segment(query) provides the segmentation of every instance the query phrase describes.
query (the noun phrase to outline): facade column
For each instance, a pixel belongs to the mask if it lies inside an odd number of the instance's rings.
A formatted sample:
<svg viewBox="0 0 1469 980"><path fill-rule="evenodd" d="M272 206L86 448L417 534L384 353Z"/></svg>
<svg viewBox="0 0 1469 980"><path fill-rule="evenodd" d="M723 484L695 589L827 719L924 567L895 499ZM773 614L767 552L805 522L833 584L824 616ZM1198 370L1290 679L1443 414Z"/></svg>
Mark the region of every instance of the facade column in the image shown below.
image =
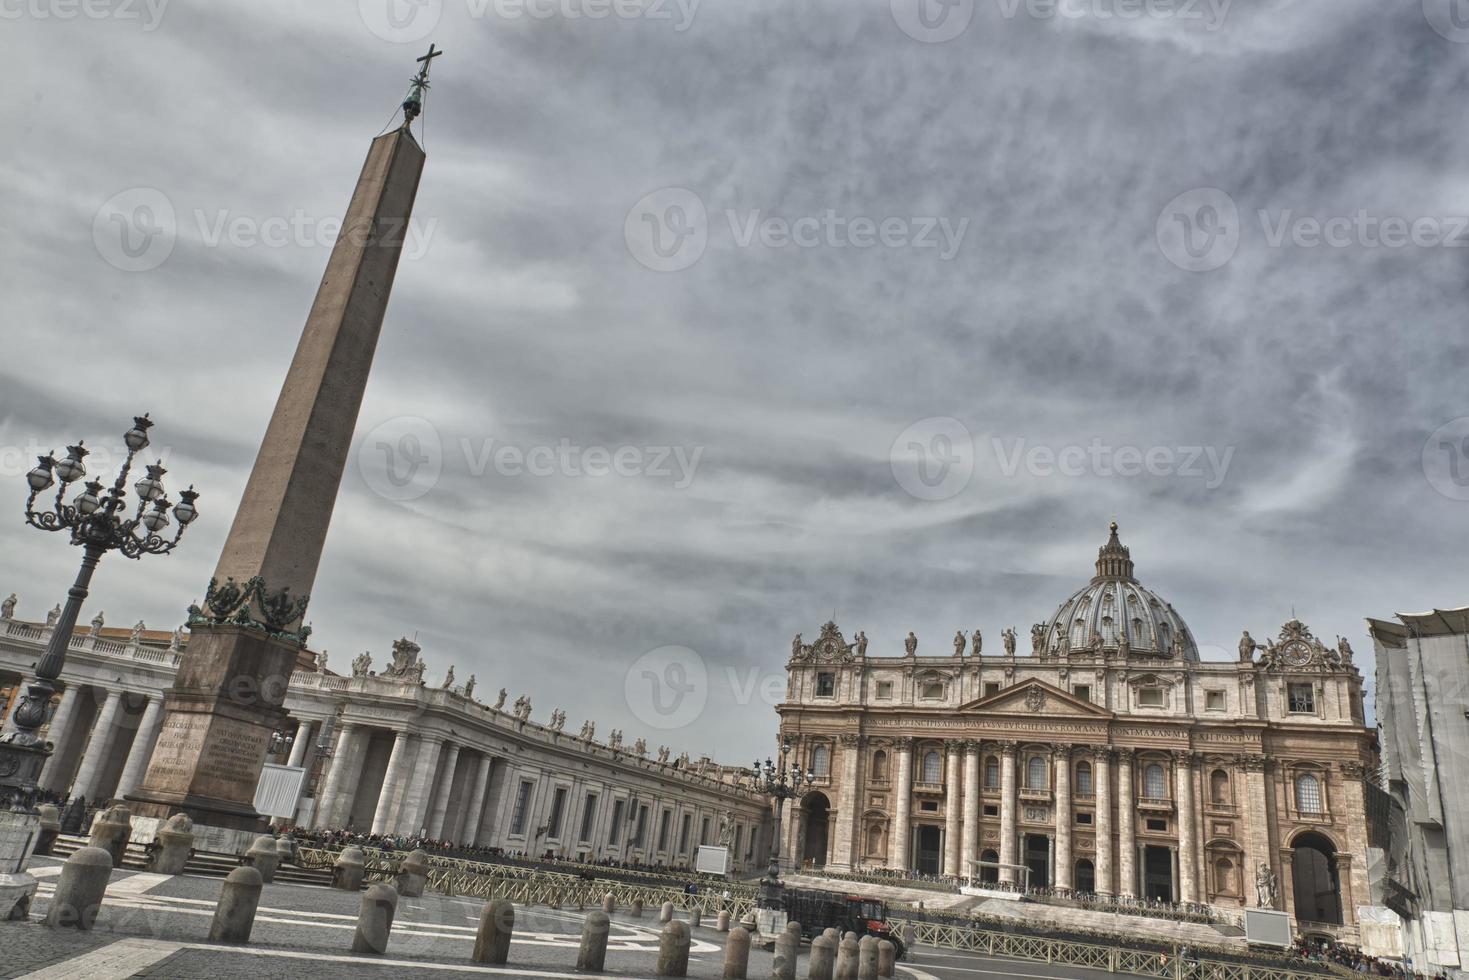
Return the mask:
<svg viewBox="0 0 1469 980"><path fill-rule="evenodd" d="M1055 868L1053 876L1055 887L1061 892L1069 892L1073 886L1072 841L1071 751L1070 746L1060 746L1053 751L1055 789L1054 793L1055 809Z"/></svg>
<svg viewBox="0 0 1469 980"><path fill-rule="evenodd" d="M444 762L441 783L435 795L428 824L429 836L436 839L442 839L443 826L452 794L456 774L458 758L462 748L458 743L450 743L447 748L447 755Z"/></svg>
<svg viewBox="0 0 1469 980"><path fill-rule="evenodd" d="M106 691L104 700L86 746L79 771L72 785L71 795L85 797L89 802L93 801L100 778L100 771L111 744L113 730L122 700L118 692Z"/></svg>
<svg viewBox="0 0 1469 980"><path fill-rule="evenodd" d="M1017 743L1007 741L1002 744L1001 771L1001 801L1000 862L999 879L1001 883L1016 884L1016 869L1010 866L1016 864L1017 848L1016 830L1017 816L1017 781L1016 777Z"/></svg>
<svg viewBox="0 0 1469 980"><path fill-rule="evenodd" d="M386 833L391 821L395 791L406 774L408 753L409 733L405 730L400 730L396 735L386 768L371 826L371 832L375 834Z"/></svg>
<svg viewBox="0 0 1469 980"><path fill-rule="evenodd" d="M835 871L854 871L860 863L858 822L862 811L861 761L865 739L853 734L843 734L840 741L842 754L841 783L835 806L832 848L830 866Z"/></svg>
<svg viewBox="0 0 1469 980"><path fill-rule="evenodd" d="M470 788L470 793L458 838L466 846L472 847L477 845L480 823L483 815L484 805L493 760L489 755L482 755Z"/></svg>
<svg viewBox="0 0 1469 980"><path fill-rule="evenodd" d="M979 829L979 788L980 744L976 741L968 741L964 746L963 779L962 850L959 875L967 879L975 874L973 861L977 861Z"/></svg>
<svg viewBox="0 0 1469 980"><path fill-rule="evenodd" d="M47 759L39 779L39 784L43 789L56 790L64 788L56 785L58 771L62 766L62 752L71 734L74 724L76 707L81 686L74 684L67 687L60 700L48 726L46 738L53 743L55 750L52 756Z"/></svg>
<svg viewBox="0 0 1469 980"><path fill-rule="evenodd" d="M951 742L946 746L945 797L945 836L942 868L944 875L953 878L960 876L961 839L962 835L962 781L963 759L959 742Z"/></svg>
<svg viewBox="0 0 1469 980"><path fill-rule="evenodd" d="M408 836L415 836L427 823L429 800L444 739L436 736L421 736L412 778L408 785L397 820L396 832ZM526 819L530 822L529 813Z"/></svg>
<svg viewBox="0 0 1469 980"><path fill-rule="evenodd" d="M339 828L336 811L344 790L356 781L349 773L356 743L362 730L358 723L344 723L339 727L335 744L318 807L315 821L318 829L334 830Z"/></svg>
<svg viewBox="0 0 1469 980"><path fill-rule="evenodd" d="M1135 787L1134 778L1134 749L1123 748L1118 750L1118 771L1117 775L1119 832L1118 847L1119 861L1117 894L1125 898L1135 898L1137 894L1136 862L1137 858Z"/></svg>
<svg viewBox="0 0 1469 980"><path fill-rule="evenodd" d="M910 813L912 789L913 742L911 738L900 738L898 742L897 778L894 788L895 796L894 819L889 838L890 867L906 875L910 868L909 850L910 832Z"/></svg>
<svg viewBox="0 0 1469 980"><path fill-rule="evenodd" d="M1195 772L1192 752L1177 752L1174 757L1176 790L1176 802L1179 851L1179 881L1182 901L1188 903L1199 902L1197 872L1198 866L1195 797Z"/></svg>
<svg viewBox="0 0 1469 980"><path fill-rule="evenodd" d="M114 794L114 798L123 799L140 784L149 762L162 720L162 696L152 696L148 700Z"/></svg>
<svg viewBox="0 0 1469 980"><path fill-rule="evenodd" d="M1113 877L1113 855L1114 851L1110 759L1111 751L1104 746L1096 750L1092 760L1094 790L1096 803L1095 832L1095 866L1096 890L1099 895L1108 896L1115 895Z"/></svg>
<svg viewBox="0 0 1469 980"><path fill-rule="evenodd" d="M310 741L310 736L312 723L308 721L298 721L287 765L291 767L302 767Z"/></svg>

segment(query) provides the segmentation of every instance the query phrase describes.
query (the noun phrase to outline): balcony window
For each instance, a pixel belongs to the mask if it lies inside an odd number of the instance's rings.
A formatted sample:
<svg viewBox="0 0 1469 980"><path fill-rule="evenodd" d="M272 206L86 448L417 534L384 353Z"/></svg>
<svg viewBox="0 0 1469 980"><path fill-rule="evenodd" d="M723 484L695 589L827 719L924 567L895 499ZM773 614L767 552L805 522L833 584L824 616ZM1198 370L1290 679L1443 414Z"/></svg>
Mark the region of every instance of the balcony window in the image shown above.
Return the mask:
<svg viewBox="0 0 1469 980"><path fill-rule="evenodd" d="M1167 798L1166 786L1167 782L1165 771L1161 765L1154 763L1149 765L1144 769L1143 792L1144 798L1161 800Z"/></svg>
<svg viewBox="0 0 1469 980"><path fill-rule="evenodd" d="M923 756L921 772L921 782L928 784L939 784L942 780L942 762L940 754L936 751L929 751Z"/></svg>
<svg viewBox="0 0 1469 980"><path fill-rule="evenodd" d="M1314 693L1314 687L1310 682L1305 683L1293 683L1288 686L1288 710L1293 713L1315 714Z"/></svg>
<svg viewBox="0 0 1469 980"><path fill-rule="evenodd" d="M1048 786L1046 761L1044 757L1037 755L1029 757L1027 764L1026 788L1033 790L1044 790Z"/></svg>
<svg viewBox="0 0 1469 980"><path fill-rule="evenodd" d="M835 674L828 672L822 672L817 675L816 684L816 696L827 698L834 697L835 691Z"/></svg>
<svg viewBox="0 0 1469 980"><path fill-rule="evenodd" d="M813 748L811 759L811 768L817 778L824 778L830 775L830 751L825 745L818 745Z"/></svg>
<svg viewBox="0 0 1469 980"><path fill-rule="evenodd" d="M1320 780L1316 775L1307 773L1299 776L1296 781L1296 799L1298 811L1304 814L1319 814L1323 812Z"/></svg>
<svg viewBox="0 0 1469 980"><path fill-rule="evenodd" d="M1077 765L1075 782L1077 794L1083 796L1093 796L1093 773L1090 763L1082 762Z"/></svg>
<svg viewBox="0 0 1469 980"><path fill-rule="evenodd" d="M1000 786L1000 764L998 759L993 756L988 756L985 763L984 782L984 788L988 790L997 790Z"/></svg>

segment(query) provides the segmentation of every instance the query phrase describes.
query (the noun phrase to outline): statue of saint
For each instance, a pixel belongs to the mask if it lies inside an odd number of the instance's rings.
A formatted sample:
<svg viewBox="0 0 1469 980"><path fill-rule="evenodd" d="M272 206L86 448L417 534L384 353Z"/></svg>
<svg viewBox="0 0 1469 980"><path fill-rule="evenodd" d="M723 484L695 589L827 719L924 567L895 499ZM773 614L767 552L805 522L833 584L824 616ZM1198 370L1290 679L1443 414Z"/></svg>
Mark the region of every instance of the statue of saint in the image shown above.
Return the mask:
<svg viewBox="0 0 1469 980"><path fill-rule="evenodd" d="M1044 654L1044 645L1046 629L1044 624L1037 623L1033 625L1031 630L1032 646L1032 654L1036 656L1040 656Z"/></svg>
<svg viewBox="0 0 1469 980"><path fill-rule="evenodd" d="M646 756L647 750L646 740L640 737L635 742L633 748L633 752L640 757Z"/></svg>
<svg viewBox="0 0 1469 980"><path fill-rule="evenodd" d="M168 650L176 653L181 651L183 639L183 632L181 627L174 629Z"/></svg>
<svg viewBox="0 0 1469 980"><path fill-rule="evenodd" d="M363 677L368 676L371 666L371 654L365 651L352 661L352 677Z"/></svg>
<svg viewBox="0 0 1469 980"><path fill-rule="evenodd" d="M905 640L905 649L907 656L911 657L916 655L917 643L916 635L910 630Z"/></svg>
<svg viewBox="0 0 1469 980"><path fill-rule="evenodd" d="M983 641L981 630L975 629L972 634L971 645L971 655L976 657L981 655Z"/></svg>
<svg viewBox="0 0 1469 980"><path fill-rule="evenodd" d="M1260 646L1252 637L1248 630L1244 630L1238 644L1239 662L1252 662L1254 651Z"/></svg>
<svg viewBox="0 0 1469 980"><path fill-rule="evenodd" d="M455 669L454 665L451 665L447 672L441 687L446 690L452 688L455 677Z"/></svg>
<svg viewBox="0 0 1469 980"><path fill-rule="evenodd" d="M105 624L105 619L104 612L100 611L91 621L89 635L94 640L100 637L101 631Z"/></svg>
<svg viewBox="0 0 1469 980"><path fill-rule="evenodd" d="M6 599L0 602L0 620L8 620L14 618L14 613L18 600L16 593L12 592Z"/></svg>
<svg viewBox="0 0 1469 980"><path fill-rule="evenodd" d="M1278 877L1268 864L1261 862L1258 867L1255 879L1257 894L1257 906L1266 909L1276 909L1278 901Z"/></svg>
<svg viewBox="0 0 1469 980"><path fill-rule="evenodd" d="M467 698L472 698L473 692L476 682L476 676L472 673L464 686L464 696Z"/></svg>
<svg viewBox="0 0 1469 980"><path fill-rule="evenodd" d="M957 631L954 638L954 657L962 657L964 652L966 641L962 631Z"/></svg>
<svg viewBox="0 0 1469 980"><path fill-rule="evenodd" d="M46 627L54 627L57 623L61 613L61 607L59 603L48 612L46 619Z"/></svg>
<svg viewBox="0 0 1469 980"><path fill-rule="evenodd" d="M143 620L139 620L134 626L130 635L130 642L136 646L141 642L142 634L146 628L145 624Z"/></svg>
<svg viewBox="0 0 1469 980"><path fill-rule="evenodd" d="M865 631L859 631L856 640L856 649L858 658L865 658L868 643L868 639L865 635Z"/></svg>
<svg viewBox="0 0 1469 980"><path fill-rule="evenodd" d="M498 711L502 710L508 696L508 692L506 688L502 687L499 691L497 700L493 706L493 710Z"/></svg>
<svg viewBox="0 0 1469 980"><path fill-rule="evenodd" d="M792 659L799 659L803 653L802 633L796 633L792 642Z"/></svg>
<svg viewBox="0 0 1469 980"><path fill-rule="evenodd" d="M1011 657L1015 656L1016 644L1016 634L1014 628L1010 627L1005 629L1002 633L1002 643L1006 656Z"/></svg>

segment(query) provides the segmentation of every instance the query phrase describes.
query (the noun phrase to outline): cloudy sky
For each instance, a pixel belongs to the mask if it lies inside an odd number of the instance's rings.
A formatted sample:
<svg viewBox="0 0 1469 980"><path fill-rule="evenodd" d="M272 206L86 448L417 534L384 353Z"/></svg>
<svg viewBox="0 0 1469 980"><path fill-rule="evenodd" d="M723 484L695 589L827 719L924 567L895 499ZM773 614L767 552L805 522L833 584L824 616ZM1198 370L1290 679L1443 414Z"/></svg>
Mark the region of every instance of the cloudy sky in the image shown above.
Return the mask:
<svg viewBox="0 0 1469 980"><path fill-rule="evenodd" d="M1345 633L1365 655L1364 617L1464 604L1462 532L1469 504L1469 399L1464 396L1469 134L1457 117L1469 71L1469 21L1436 0L1156 0L956 0L796 0L498 0L221 3L29 0L0 9L5 64L0 461L7 484L0 585L32 619L65 596L79 553L19 520L30 456L83 436L100 471L134 412L151 411L174 485L196 483L203 516L172 558L104 561L85 615L171 628L209 579L369 140L387 124L428 41L441 45L423 134L428 162L309 615L334 668L416 633L435 679L448 667L582 722L733 761L769 751L790 636L835 621L891 655L911 628L925 651L945 651L956 628L1025 631L1089 577L1109 520L1119 520L1143 581L1172 601L1208 652L1231 653L1242 628L1272 636L1293 611L1328 640ZM647 670L663 684L701 687L672 723L653 706Z"/></svg>

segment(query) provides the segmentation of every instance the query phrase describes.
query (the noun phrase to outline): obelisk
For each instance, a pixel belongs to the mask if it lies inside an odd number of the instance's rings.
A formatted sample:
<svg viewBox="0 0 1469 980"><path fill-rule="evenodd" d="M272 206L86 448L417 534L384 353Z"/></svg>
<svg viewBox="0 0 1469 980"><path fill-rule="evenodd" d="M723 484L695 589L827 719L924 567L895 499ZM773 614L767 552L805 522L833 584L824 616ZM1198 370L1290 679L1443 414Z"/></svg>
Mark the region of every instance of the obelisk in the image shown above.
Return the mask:
<svg viewBox="0 0 1469 980"><path fill-rule="evenodd" d="M203 604L190 608L191 637L173 686L164 695L164 719L143 783L129 798L139 815L160 817L183 810L198 824L230 830L256 830L262 822L252 803L271 736L285 721L283 698L309 630L303 624L403 244L425 157L409 127L421 108L430 62L438 53L431 47L404 103L403 125L373 140Z"/></svg>

